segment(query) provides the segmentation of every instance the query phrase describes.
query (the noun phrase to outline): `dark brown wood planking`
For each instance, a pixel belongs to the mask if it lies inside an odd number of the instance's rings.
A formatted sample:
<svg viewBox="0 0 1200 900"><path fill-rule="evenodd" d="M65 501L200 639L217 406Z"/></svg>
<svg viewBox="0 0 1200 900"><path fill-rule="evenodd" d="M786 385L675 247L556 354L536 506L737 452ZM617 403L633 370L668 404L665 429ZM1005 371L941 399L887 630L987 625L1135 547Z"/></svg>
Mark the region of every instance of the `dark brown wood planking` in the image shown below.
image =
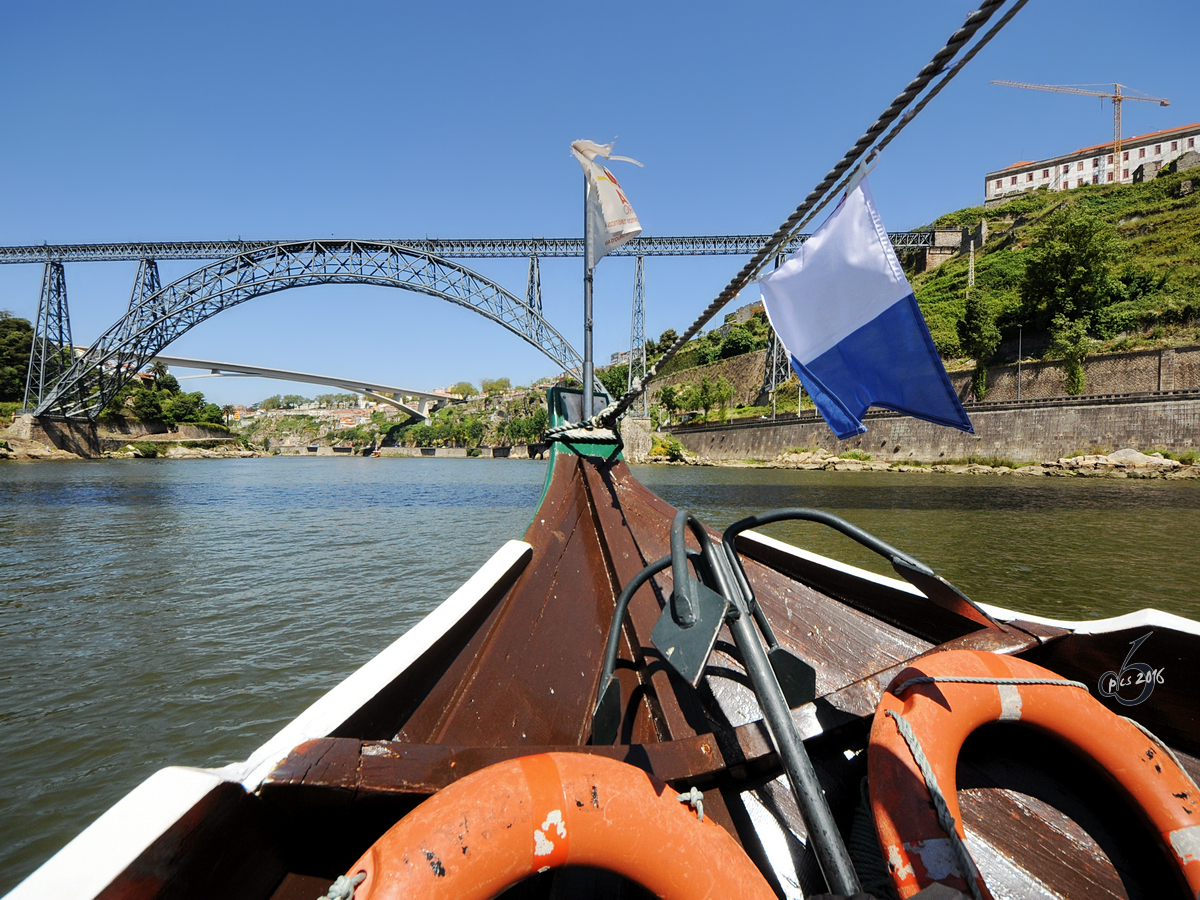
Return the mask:
<svg viewBox="0 0 1200 900"><path fill-rule="evenodd" d="M576 745L586 742L615 593L591 510L581 460L560 453L538 515L525 536L535 555L509 592L395 735L398 741L465 746ZM648 721L636 730L639 736L655 731Z"/></svg>
<svg viewBox="0 0 1200 900"><path fill-rule="evenodd" d="M262 797L280 811L321 797L320 806L348 808L390 796L412 803L464 775L503 758L555 749L581 749L629 760L672 780L718 781L724 788L706 794L706 810L736 835L735 822L747 823L737 778L753 777L789 831L803 839L804 829L790 797L773 778L779 768L745 688L734 649L720 646L704 688L697 692L676 676L648 642L670 584L669 572L637 592L625 623L618 672L626 716L616 747L585 748L614 594L646 564L669 552L669 529L675 510L631 477L623 463L607 464L560 454L546 498L526 537L534 547L533 559L391 742L326 739L298 749L264 783ZM792 713L823 777L837 779L850 770L835 734L868 721L887 682L912 658L958 646L1029 655L1050 653L1066 634L1055 629L978 629L935 614L936 628L954 638L939 646L883 619L903 619L887 606L896 597L832 597L794 579L790 559L747 560L747 574L782 643L817 667L820 699ZM1121 872L1109 860L1102 846L1111 839L1089 840L1071 815L1019 788L1033 789L1036 777L1001 784L984 771L964 791L964 816L983 848L998 858L1015 854L1021 862L991 876L1013 887L1030 878L1052 885L1063 897L1088 896L1080 885L1096 885L1096 896L1123 896ZM830 783L839 821L847 821L854 792Z"/></svg>

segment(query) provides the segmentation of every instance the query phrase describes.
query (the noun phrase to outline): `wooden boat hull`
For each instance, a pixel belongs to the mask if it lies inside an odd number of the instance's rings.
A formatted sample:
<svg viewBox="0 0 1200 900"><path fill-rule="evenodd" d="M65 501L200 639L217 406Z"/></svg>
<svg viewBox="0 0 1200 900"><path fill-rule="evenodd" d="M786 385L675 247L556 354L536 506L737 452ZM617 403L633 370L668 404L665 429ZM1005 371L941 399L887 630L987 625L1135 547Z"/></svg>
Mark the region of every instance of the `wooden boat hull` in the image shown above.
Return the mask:
<svg viewBox="0 0 1200 900"><path fill-rule="evenodd" d="M701 683L693 689L662 658L649 639L672 585L669 570L636 591L624 625L617 669L622 713L618 739L611 747L588 744L615 595L647 564L667 554L673 509L632 477L626 465L601 448L554 449L544 497L523 541L510 542L437 611L309 709L245 761L219 770L164 769L138 788L16 889L10 896L181 898L221 896L279 900L319 894L391 825L436 791L493 763L547 751L581 751L628 762L682 789L702 788L706 813L735 838L781 896L806 896L826 889L733 641L723 630ZM987 627L932 602L909 584L835 563L753 532L738 540L749 579L782 644L816 668L817 699L791 710L839 827L851 846L865 888L882 891L883 871L870 824L863 801L867 738L878 700L899 670L928 653L959 647L1015 655L1094 688L1119 689L1103 700L1114 712L1134 718L1169 743L1193 778L1200 772L1197 694L1185 675L1200 648L1200 625L1174 616L1151 612L1098 623L1058 623L988 608L998 627ZM1148 834L1097 773L1082 769L1047 736L1006 724L990 727L969 740L959 763L959 796L970 847L996 896L1102 897L1169 896L1178 890ZM1152 689L1119 683L1130 644L1150 633L1138 649L1154 672ZM566 871L543 875L521 889L529 896L552 896L580 877ZM590 883L620 895L620 879L589 873Z"/></svg>

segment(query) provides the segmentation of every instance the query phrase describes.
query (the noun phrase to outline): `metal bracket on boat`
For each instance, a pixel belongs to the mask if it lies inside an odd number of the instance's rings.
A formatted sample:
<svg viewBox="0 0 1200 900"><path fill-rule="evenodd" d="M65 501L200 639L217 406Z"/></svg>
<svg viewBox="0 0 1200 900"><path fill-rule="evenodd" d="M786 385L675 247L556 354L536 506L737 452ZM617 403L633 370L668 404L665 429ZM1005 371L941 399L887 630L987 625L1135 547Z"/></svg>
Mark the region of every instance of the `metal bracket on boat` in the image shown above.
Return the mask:
<svg viewBox="0 0 1200 900"><path fill-rule="evenodd" d="M693 687L698 684L721 628L732 611L727 599L688 573L685 529L690 529L700 544L700 555L711 575L717 564L716 552L707 533L700 521L683 510L676 514L671 527L671 555L673 591L669 602L662 612L651 634L651 642L663 655L664 659Z"/></svg>
<svg viewBox="0 0 1200 900"><path fill-rule="evenodd" d="M823 510L808 508L784 508L756 514L742 519L730 525L723 534L722 540L735 569L740 570L741 565L736 552L736 536L749 529L776 522L790 520L812 521L831 527L888 560L896 572L934 603L970 620L987 627L1000 629L1000 625L958 589L936 573L926 564L838 516Z"/></svg>

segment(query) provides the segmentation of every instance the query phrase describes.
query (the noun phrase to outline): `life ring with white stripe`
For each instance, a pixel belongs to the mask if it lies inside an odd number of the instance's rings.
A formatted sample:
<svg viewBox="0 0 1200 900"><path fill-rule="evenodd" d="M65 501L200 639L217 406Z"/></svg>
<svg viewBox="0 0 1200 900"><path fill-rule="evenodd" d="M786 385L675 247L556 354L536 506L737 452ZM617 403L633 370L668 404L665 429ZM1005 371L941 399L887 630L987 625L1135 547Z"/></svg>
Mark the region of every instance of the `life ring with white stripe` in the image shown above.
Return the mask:
<svg viewBox="0 0 1200 900"><path fill-rule="evenodd" d="M899 673L877 706L870 737L868 771L871 804L882 853L898 895L906 899L936 881L980 897L991 897L966 850L955 781L957 757L965 739L980 726L994 722L1019 722L1052 735L1111 776L1120 791L1151 827L1193 898L1200 892L1200 791L1169 750L1130 721L1117 716L1092 697L1085 686L1024 660L979 651L957 650L928 655ZM935 793L940 793L953 823L953 835L939 822Z"/></svg>
<svg viewBox="0 0 1200 900"><path fill-rule="evenodd" d="M608 758L582 753L547 753L491 765L442 789L394 825L347 871L350 878L365 874L354 891L355 900L406 900L410 898L484 900L536 873L564 866L588 866L613 871L666 899L730 897L739 900L776 900L768 882L725 829L678 800L676 792L641 769Z"/></svg>

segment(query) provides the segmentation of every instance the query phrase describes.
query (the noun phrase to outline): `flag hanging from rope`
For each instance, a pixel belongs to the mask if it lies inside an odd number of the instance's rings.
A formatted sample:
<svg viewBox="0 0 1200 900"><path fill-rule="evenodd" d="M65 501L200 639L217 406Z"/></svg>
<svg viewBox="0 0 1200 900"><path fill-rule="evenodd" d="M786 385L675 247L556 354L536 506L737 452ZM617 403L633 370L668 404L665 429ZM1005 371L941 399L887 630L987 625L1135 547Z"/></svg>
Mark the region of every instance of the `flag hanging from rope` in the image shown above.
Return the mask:
<svg viewBox="0 0 1200 900"><path fill-rule="evenodd" d="M595 162L597 155L606 159L631 162L641 167L641 163L631 158L612 155L612 143L601 145L591 141L582 140L572 142L571 149L584 171L587 181L586 215L587 219L587 248L589 267L594 267L602 257L638 236L642 231L638 218L614 175L605 167Z"/></svg>
<svg viewBox="0 0 1200 900"><path fill-rule="evenodd" d="M834 212L785 264L761 280L761 290L770 322L789 353L792 366L824 419L841 441L867 431L860 419L870 406L878 406L974 434L972 426L948 378L908 282L904 276L864 179L848 192Z"/></svg>

